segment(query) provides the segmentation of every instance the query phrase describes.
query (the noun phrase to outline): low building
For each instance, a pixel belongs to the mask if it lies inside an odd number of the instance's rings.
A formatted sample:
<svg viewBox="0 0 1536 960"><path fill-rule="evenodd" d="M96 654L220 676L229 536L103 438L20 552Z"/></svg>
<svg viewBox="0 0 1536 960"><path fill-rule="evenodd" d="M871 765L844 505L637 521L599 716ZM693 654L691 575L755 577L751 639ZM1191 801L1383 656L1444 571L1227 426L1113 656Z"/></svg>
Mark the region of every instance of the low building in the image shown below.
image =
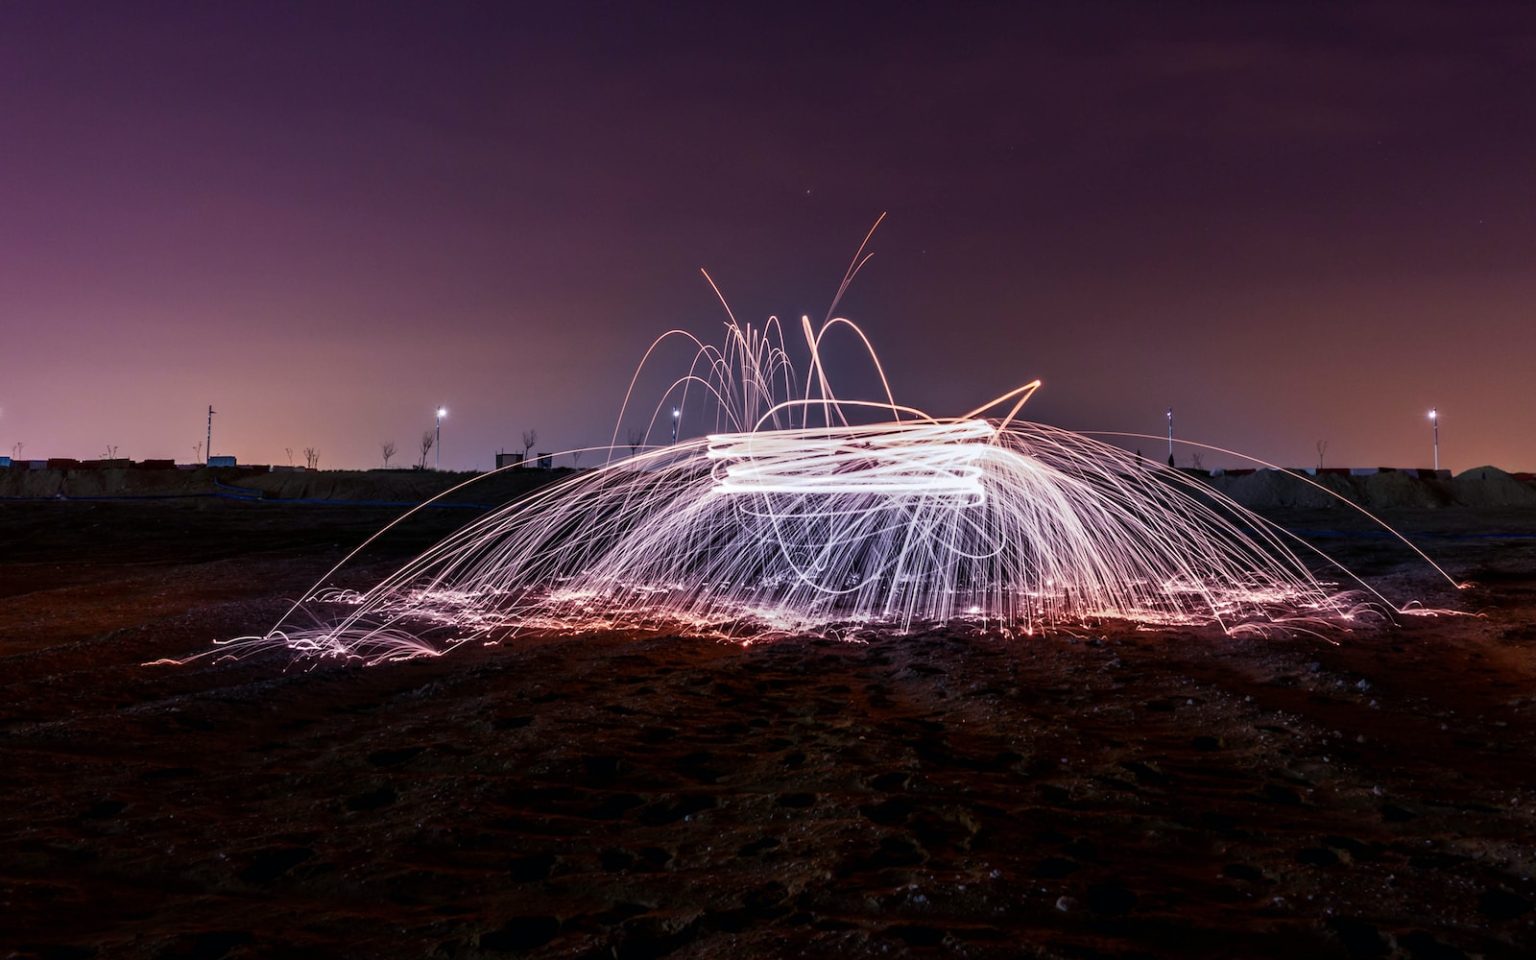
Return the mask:
<svg viewBox="0 0 1536 960"><path fill-rule="evenodd" d="M515 467L521 465L525 459L523 453L512 453L498 452L495 456L495 465L497 470L509 467Z"/></svg>

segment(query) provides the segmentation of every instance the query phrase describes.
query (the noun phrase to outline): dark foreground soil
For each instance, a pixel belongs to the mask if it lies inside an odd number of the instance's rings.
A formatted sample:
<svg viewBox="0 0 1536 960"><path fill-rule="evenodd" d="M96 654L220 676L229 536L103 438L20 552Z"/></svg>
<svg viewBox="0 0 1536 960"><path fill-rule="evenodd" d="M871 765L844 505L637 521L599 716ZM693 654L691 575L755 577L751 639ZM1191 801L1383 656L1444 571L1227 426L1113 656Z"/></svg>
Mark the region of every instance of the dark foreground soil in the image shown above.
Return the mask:
<svg viewBox="0 0 1536 960"><path fill-rule="evenodd" d="M678 638L599 636L531 641L378 668L290 666L284 658L146 668L140 662L201 651L214 638L261 631L333 561L388 517L374 510L207 502L203 504L8 503L0 514L0 957L1064 957L1528 957L1536 940L1536 515L1435 511L1395 518L1473 589L1448 592L1389 542L1341 529L1337 514L1285 518L1400 597L1482 613L1479 617L1406 618L1402 626L1337 637L1228 638L1212 632L1105 630L1011 642L954 629L858 645L806 639L745 648ZM466 517L444 510L365 557L361 582Z"/></svg>

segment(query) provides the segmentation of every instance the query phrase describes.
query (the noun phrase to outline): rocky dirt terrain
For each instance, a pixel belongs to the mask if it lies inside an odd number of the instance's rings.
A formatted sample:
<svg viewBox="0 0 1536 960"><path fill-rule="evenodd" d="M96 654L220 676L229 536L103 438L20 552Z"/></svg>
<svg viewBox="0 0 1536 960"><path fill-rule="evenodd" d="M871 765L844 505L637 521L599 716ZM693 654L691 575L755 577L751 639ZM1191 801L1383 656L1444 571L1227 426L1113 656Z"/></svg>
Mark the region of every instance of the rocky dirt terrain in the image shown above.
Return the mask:
<svg viewBox="0 0 1536 960"><path fill-rule="evenodd" d="M1536 947L1536 514L1518 510L1425 509L1390 518L1471 588L1454 592L1406 551L1332 511L1280 516L1393 596L1477 615L1403 618L1400 626L1329 636L1227 637L1213 631L1139 631L1109 624L1061 636L1005 640L960 626L857 645L808 638L744 647L673 637L600 635L531 640L376 668L291 663L283 656L149 668L142 662L203 651L213 639L263 631L328 566L392 515L383 510L209 501L155 503L9 503L0 506L0 958L419 957L1518 957ZM362 559L357 586L467 518L461 510L426 516Z"/></svg>

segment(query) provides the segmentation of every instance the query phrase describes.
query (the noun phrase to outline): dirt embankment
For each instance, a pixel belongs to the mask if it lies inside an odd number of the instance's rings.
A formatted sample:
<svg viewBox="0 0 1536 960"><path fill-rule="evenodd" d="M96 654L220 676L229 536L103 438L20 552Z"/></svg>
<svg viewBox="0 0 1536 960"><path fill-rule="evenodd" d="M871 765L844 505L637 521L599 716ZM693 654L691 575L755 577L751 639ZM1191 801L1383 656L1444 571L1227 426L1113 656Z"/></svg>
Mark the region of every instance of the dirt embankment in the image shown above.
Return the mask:
<svg viewBox="0 0 1536 960"><path fill-rule="evenodd" d="M449 496L450 501L490 504L503 503L536 488L571 475L571 470L517 469L494 474L485 474L426 471L318 471L269 473L240 478L231 485L268 499L409 502L424 501L457 487L464 487Z"/></svg>
<svg viewBox="0 0 1536 960"><path fill-rule="evenodd" d="M263 501L330 502L401 506L424 502L453 489L443 503L492 507L510 502L535 489L574 476L571 470L516 469L492 474L406 470L256 472L241 468L162 469L26 469L0 470L0 499L189 498L249 498ZM1260 512L1323 509L1347 510L1352 503L1377 513L1458 507L1481 511L1536 508L1536 484L1485 465L1449 478L1430 478L1402 470L1359 476L1330 473L1308 476L1273 470L1194 477L1240 504Z"/></svg>
<svg viewBox="0 0 1536 960"><path fill-rule="evenodd" d="M0 498L53 498L76 499L130 497L246 497L274 500L320 500L413 503L424 501L459 485L475 481L452 496L453 501L501 504L533 489L570 475L570 470L519 469L491 475L462 472L418 471L290 471L257 473L238 468L163 469L25 469L0 470Z"/></svg>
<svg viewBox="0 0 1536 960"><path fill-rule="evenodd" d="M1362 476L1331 474L1304 476L1273 470L1211 477L1208 481L1213 488L1247 507L1258 510L1346 508L1349 502L1374 510L1431 509L1456 506L1478 508L1536 507L1536 486L1490 465L1468 470L1449 479L1421 477L1405 471L1388 471Z"/></svg>

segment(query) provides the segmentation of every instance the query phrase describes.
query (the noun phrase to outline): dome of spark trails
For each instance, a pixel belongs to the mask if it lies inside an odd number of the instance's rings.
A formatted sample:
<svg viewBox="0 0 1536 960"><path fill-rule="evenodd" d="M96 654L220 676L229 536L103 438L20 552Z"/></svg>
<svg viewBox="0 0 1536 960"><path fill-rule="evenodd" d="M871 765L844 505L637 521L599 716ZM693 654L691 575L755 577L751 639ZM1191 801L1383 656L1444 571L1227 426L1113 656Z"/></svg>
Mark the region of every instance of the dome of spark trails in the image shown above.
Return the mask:
<svg viewBox="0 0 1536 960"><path fill-rule="evenodd" d="M796 366L777 319L759 328L728 323L719 346L673 330L646 351L643 370L667 340L682 339L693 347L693 359L661 396L651 415L652 428L670 418L705 435L637 449L594 470L577 473L472 521L367 590L337 586L339 566L269 631L222 645L231 656L279 645L301 656L358 659L368 662L441 654L467 642L502 642L524 634L602 630L663 631L749 642L797 634L864 638L959 620L1010 637L1118 620L1150 625L1214 625L1230 633L1338 625L1392 608L1362 584L1342 591L1317 579L1304 559L1322 556L1284 531L1184 474L1097 439L1020 418L1037 380L957 417L936 417L897 402L866 335L846 319L800 323L806 360ZM823 356L826 338L845 333L885 384L883 398L850 400L835 394ZM633 408L638 370L618 422Z"/></svg>

